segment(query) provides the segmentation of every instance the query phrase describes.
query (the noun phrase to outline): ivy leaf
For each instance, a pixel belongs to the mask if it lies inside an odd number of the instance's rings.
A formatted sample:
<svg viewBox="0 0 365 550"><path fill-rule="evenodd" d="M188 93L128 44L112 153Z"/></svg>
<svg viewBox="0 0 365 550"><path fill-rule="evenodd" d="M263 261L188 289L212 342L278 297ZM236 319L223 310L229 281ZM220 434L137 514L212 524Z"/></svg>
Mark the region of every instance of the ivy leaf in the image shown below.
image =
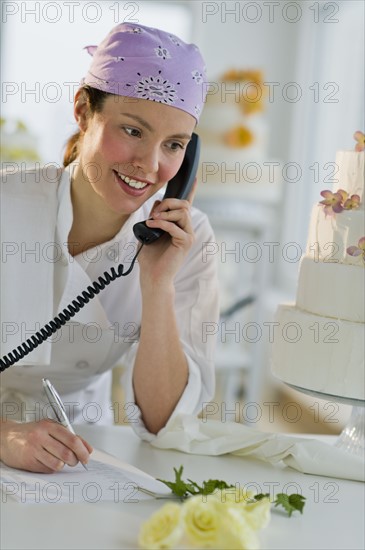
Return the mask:
<svg viewBox="0 0 365 550"><path fill-rule="evenodd" d="M200 493L198 494L208 495L214 493L215 490L218 490L227 489L235 486L233 485L228 485L225 481L221 480L209 479L208 481L204 481L202 487L200 487Z"/></svg>
<svg viewBox="0 0 365 550"><path fill-rule="evenodd" d="M183 466L179 466L181 467L177 470L178 469L174 468L175 476L175 482L170 482L165 480L159 479L157 480L160 481L169 487L173 493L181 498L183 498L187 496L188 491L188 487L186 483L181 478L183 470Z"/></svg>
<svg viewBox="0 0 365 550"><path fill-rule="evenodd" d="M299 511L302 515L305 502L305 497L299 494L293 494L289 495L282 493L278 493L274 502L276 508L278 506L283 506L290 518L294 511Z"/></svg>
<svg viewBox="0 0 365 550"><path fill-rule="evenodd" d="M226 489L235 486L229 485L224 481L220 480L212 480L204 481L202 487L195 482L189 479L186 482L182 480L183 466L178 469L174 468L175 476L175 482L171 482L161 479L157 479L169 487L174 494L181 498L187 498L191 495L199 495L197 494L207 495L213 493L217 489Z"/></svg>
<svg viewBox="0 0 365 550"><path fill-rule="evenodd" d="M259 493L254 496L254 499L257 501L262 500L264 498L269 498L270 496L270 494L268 493L262 494L264 493Z"/></svg>
<svg viewBox="0 0 365 550"><path fill-rule="evenodd" d="M192 480L188 479L187 482L182 479L183 469L183 465L178 469L174 468L175 476L175 480L174 482L158 479L161 482L168 486L172 492L180 498L185 499L193 495L208 495L214 493L215 490L222 490L236 487L231 485L222 480L210 479L201 485ZM290 518L294 511L298 511L302 514L306 498L299 494L293 494L289 495L282 493L277 493L275 500L271 503L275 505L275 507L282 506ZM270 497L269 493L261 493L252 497L252 501L258 501Z"/></svg>

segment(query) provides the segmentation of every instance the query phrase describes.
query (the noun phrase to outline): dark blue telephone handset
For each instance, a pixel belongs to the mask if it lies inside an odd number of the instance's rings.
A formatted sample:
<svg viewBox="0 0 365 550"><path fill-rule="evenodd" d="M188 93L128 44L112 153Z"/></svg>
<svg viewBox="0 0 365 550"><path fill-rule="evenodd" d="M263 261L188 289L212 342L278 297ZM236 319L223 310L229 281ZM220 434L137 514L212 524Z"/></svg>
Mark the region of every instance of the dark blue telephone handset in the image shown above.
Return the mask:
<svg viewBox="0 0 365 550"><path fill-rule="evenodd" d="M138 222L133 228L135 236L143 244L138 249L134 257L128 270L124 272L124 266L120 263L117 268L112 267L110 272L105 271L103 275L90 285L54 318L37 332L16 348L11 352L0 359L0 372L15 364L53 334L75 315L79 310L115 279L127 275L132 271L137 257L144 244L149 244L155 241L165 232L160 229L154 229L148 228L144 222ZM169 198L173 197L181 199L187 199L194 182L199 162L200 142L198 135L193 133L192 137L187 146L183 162L177 174L168 182L166 192L163 198Z"/></svg>
<svg viewBox="0 0 365 550"><path fill-rule="evenodd" d="M168 183L163 199L170 198L186 199L188 197L194 182L199 162L200 144L200 140L198 135L193 132L192 137L187 146L184 158L181 167L177 173ZM149 244L155 241L166 232L158 228L150 228L146 226L146 221L136 223L132 228L136 237L142 244Z"/></svg>

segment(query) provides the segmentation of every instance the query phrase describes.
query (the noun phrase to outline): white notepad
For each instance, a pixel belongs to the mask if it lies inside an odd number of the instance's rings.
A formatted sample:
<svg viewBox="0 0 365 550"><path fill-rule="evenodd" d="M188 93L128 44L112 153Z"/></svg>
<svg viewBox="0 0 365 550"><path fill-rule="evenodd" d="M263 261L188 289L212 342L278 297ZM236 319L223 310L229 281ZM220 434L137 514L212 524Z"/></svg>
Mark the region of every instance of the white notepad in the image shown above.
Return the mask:
<svg viewBox="0 0 365 550"><path fill-rule="evenodd" d="M175 498L168 487L145 472L126 463L111 455L95 449L87 466L87 472L80 463L75 467L65 466L62 471L52 474L33 473L8 467L1 463L0 468L1 497L3 503L12 500L28 504L37 504L74 503L87 502L91 503L100 502L120 502L133 503L152 498Z"/></svg>

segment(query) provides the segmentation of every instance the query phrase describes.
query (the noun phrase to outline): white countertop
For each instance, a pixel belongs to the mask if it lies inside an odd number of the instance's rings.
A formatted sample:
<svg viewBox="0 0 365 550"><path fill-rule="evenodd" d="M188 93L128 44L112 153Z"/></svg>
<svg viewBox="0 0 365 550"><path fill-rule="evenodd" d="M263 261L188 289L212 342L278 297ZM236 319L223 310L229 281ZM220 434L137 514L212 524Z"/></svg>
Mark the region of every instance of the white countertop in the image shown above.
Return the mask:
<svg viewBox="0 0 365 550"><path fill-rule="evenodd" d="M110 427L87 426L78 428L77 432L88 440L93 446L113 454L156 477L170 480L174 478L173 467L184 466L184 479L190 478L198 482L212 478L220 478L233 484L237 483L260 492L275 492L301 493L307 498L303 515L296 513L290 518L277 509L273 509L271 522L267 528L259 533L262 550L285 549L319 550L364 549L365 483L301 474L296 471L237 456L225 456L217 457L190 455L174 451L159 450L139 440L129 427L114 426ZM136 502L63 504L25 504L12 502L2 495L0 548L4 550L13 549L89 549L137 549L137 536L141 522L166 502L153 500Z"/></svg>

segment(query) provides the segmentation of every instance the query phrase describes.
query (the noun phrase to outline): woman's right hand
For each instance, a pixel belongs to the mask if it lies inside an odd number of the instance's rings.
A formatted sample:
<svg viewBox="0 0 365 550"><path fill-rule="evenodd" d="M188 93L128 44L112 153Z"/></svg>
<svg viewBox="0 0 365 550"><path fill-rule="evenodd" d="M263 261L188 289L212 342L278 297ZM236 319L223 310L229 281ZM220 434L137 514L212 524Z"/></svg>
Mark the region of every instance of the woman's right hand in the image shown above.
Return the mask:
<svg viewBox="0 0 365 550"><path fill-rule="evenodd" d="M11 467L39 473L52 473L61 470L65 464L76 466L79 461L86 464L93 449L84 439L71 433L67 428L56 422L44 419L38 422L18 423L11 421L1 421L1 431L0 458L3 463Z"/></svg>

